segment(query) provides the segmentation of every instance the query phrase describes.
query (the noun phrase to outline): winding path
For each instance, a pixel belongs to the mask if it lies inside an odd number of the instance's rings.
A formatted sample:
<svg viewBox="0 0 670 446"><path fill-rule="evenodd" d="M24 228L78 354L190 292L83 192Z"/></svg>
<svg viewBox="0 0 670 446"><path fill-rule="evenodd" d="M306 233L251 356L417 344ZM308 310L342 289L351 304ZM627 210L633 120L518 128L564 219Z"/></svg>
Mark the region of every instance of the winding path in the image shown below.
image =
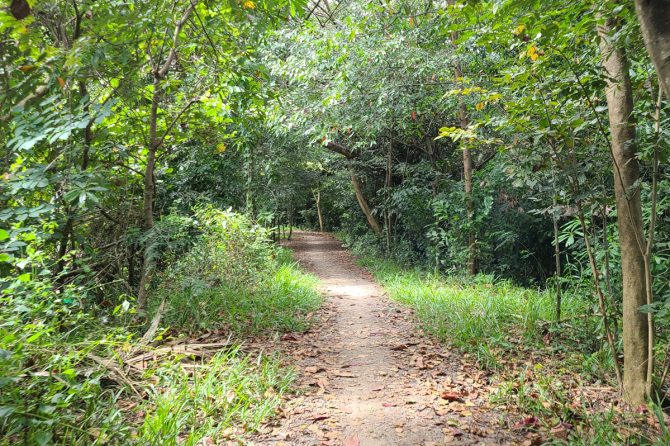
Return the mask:
<svg viewBox="0 0 670 446"><path fill-rule="evenodd" d="M465 359L422 334L412 322L412 312L382 298L382 291L365 269L356 265L354 257L341 247L341 242L329 235L309 232L298 232L287 245L295 252L295 257L302 266L320 278L328 298L322 309L315 317L322 321L306 333L287 333L281 340L281 348L300 374L300 383L308 392L284 404L284 412L277 425L267 427L263 435L256 437L253 444L274 445L334 445L357 446L416 445L476 445L523 444L523 438L513 438L509 431L501 429L496 419L500 415L490 412L486 397L494 389L489 386L489 377ZM450 392L460 397L452 402L440 396Z"/></svg>

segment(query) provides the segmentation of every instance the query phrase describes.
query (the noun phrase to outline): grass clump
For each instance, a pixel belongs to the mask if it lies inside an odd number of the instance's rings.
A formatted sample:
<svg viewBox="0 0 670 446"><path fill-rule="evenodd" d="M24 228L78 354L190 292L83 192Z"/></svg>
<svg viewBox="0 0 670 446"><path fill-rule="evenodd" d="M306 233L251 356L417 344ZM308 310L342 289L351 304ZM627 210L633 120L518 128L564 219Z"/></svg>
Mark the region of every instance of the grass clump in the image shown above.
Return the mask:
<svg viewBox="0 0 670 446"><path fill-rule="evenodd" d="M277 357L243 355L238 347L227 352L218 354L210 361L197 363L187 369L178 363L164 365L156 371L160 378L160 384L149 389L150 402L140 407L139 411L147 415L131 441L143 445L197 445L207 437L215 444L224 439L242 438L246 431L258 429L261 424L274 415L274 410L281 402L281 397L289 391L295 378L294 372L281 366Z"/></svg>

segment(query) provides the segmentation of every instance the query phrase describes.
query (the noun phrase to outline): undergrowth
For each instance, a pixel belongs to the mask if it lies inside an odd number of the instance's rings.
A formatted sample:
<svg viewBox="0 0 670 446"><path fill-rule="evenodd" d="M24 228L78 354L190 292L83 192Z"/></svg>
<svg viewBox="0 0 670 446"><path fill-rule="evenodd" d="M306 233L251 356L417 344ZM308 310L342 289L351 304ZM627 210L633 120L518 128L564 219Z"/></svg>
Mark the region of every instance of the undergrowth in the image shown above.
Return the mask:
<svg viewBox="0 0 670 446"><path fill-rule="evenodd" d="M315 290L317 279L302 272L290 258L289 252L272 244L263 230L241 215L206 207L189 217L172 215L156 226L152 256L151 313L144 321L135 314L133 300L127 296L105 296L105 301L119 303L111 308L99 305L95 291L75 284L58 287L48 275L41 274L48 260L36 251L26 251L24 257L13 260L17 273L0 280L0 445L55 445L196 445L208 436L212 441L243 436L271 418L283 395L290 391L296 376L276 355L250 354L244 350L244 335L271 335L279 331L306 329L312 313L321 305L321 297ZM208 360L171 353L155 355L163 343L175 346L183 335L194 337L214 330L226 339L223 347ZM146 352L153 358L130 367L129 356ZM160 323L154 339L142 340L152 320Z"/></svg>

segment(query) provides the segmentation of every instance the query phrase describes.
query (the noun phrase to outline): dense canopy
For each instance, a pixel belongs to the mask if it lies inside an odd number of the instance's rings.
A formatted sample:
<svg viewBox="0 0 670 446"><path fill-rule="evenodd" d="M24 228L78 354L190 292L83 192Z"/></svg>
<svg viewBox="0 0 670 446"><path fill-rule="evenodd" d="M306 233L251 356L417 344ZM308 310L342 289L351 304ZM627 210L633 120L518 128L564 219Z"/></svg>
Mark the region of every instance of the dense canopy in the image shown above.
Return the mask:
<svg viewBox="0 0 670 446"><path fill-rule="evenodd" d="M301 272L278 245L298 229L332 232L373 268L384 263L461 284L506 283L527 291L527 300L537 302L533 323L526 314L505 314L510 331L498 337L459 338L459 349L480 354L485 343L501 350L482 362L500 363L516 330L527 330L537 349L554 338L558 351L578 354L591 365L584 382L612 384L633 410L666 397L670 316L670 116L667 111L670 80L668 60L670 5L664 1L450 0L157 0L4 0L0 8L0 358L0 431L8 444L91 444L91 428L116 444L146 444L155 433L147 423L139 427L115 411L116 401L139 393L126 377L110 392L91 366L107 373L101 357L130 358L159 337L221 329L230 335L304 329L321 303L313 279ZM278 402L261 398L269 383L247 391L259 416L247 428L255 430ZM459 307L443 305L418 323L437 326ZM246 360L234 355L210 367L247 367ZM231 411L224 427L248 423ZM456 338L456 321L438 336ZM156 444L187 444L176 437ZM269 389L290 388L288 380Z"/></svg>

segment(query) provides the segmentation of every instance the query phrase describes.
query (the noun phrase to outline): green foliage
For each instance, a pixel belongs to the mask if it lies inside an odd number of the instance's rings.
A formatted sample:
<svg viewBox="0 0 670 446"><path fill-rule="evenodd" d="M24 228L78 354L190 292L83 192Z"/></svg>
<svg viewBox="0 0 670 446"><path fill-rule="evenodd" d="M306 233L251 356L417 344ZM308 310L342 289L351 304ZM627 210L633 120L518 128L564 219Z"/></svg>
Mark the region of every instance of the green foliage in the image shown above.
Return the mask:
<svg viewBox="0 0 670 446"><path fill-rule="evenodd" d="M218 325L234 332L255 332L286 329L297 330L306 327L305 315L320 306L322 298L315 290L316 279L299 271L290 260L290 255L283 249L269 243L267 230L250 222L248 218L242 215L210 208L206 208L196 212L192 220L199 234L194 237L193 246L186 252L169 253L165 261L170 265L157 276L156 307L164 298L166 302L165 321L180 329L200 330ZM168 217L169 222L177 217Z"/></svg>

